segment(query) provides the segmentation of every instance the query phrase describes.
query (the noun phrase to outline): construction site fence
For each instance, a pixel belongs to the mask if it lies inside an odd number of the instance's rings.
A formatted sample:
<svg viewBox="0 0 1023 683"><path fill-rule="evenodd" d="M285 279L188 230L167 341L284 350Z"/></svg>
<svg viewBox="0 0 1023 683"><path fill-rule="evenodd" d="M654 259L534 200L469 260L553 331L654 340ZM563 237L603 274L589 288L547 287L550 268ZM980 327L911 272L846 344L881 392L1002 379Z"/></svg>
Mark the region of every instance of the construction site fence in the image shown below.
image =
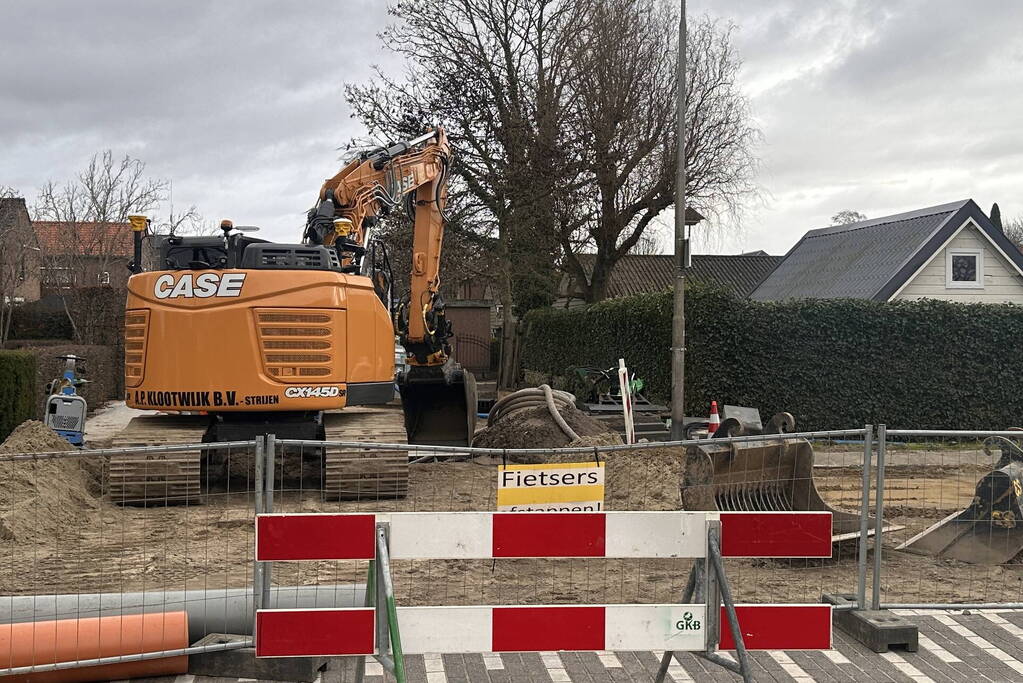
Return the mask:
<svg viewBox="0 0 1023 683"><path fill-rule="evenodd" d="M1020 432L894 430L868 425L858 429L556 449L488 449L347 441L307 441L266 438L247 441L0 455L0 625L187 611L189 632L185 642L159 650L118 653L113 660L126 661L251 646L252 615L258 607L354 606L364 604L367 562L345 561L257 563L254 559L254 515L262 513L473 511L498 509L498 466L602 462L604 478L603 510L680 510L686 494L724 509L783 509L813 492L837 515L831 559L726 559L726 566L737 602L819 602L823 594L850 594L858 607L1023 607L1023 573L1014 561L991 567L898 551L899 545L971 502L977 484L998 458L984 451L984 440L993 436L1016 440ZM684 590L690 562L668 559L632 561L592 558L465 561L396 561L393 568L395 596L400 605L648 603L676 601ZM83 646L79 657L56 662L0 661L0 675L108 662ZM718 453L711 483L687 485L697 453ZM783 471L777 464L793 457L813 457L809 471ZM241 641L197 645L204 635L238 633Z"/></svg>
<svg viewBox="0 0 1023 683"><path fill-rule="evenodd" d="M901 430L878 426L874 489L875 504L892 530L883 535L883 541L874 551L871 608L914 609L1023 609L1023 542L1014 530L1023 523L1016 508L995 521L972 506L975 500L984 508L992 494L977 487L998 465L1003 452L1012 453L1023 441L1023 432L1016 430ZM996 558L971 550L977 546L956 545L965 540L978 541L1002 556ZM955 519L968 519L944 536L932 530ZM930 532L938 537L929 548L915 541ZM994 494L993 498L1012 497L1012 490ZM1021 490L1017 487L1014 497L1017 501Z"/></svg>
<svg viewBox="0 0 1023 683"><path fill-rule="evenodd" d="M268 513L339 512L441 512L499 510L499 467L551 466L567 463L600 463L604 470L604 489L600 510L682 510L688 454L709 447L758 453L737 476L756 482L745 495L732 495L726 486L701 498L710 505L730 503L734 510L790 510L793 492L811 489L833 494L853 518L852 531L835 544L835 559L725 559L725 566L737 602L818 603L823 593L857 593L864 584L866 551L861 542L859 516L863 503L861 475L870 428L850 429L667 442L583 446L571 448L498 449L340 441L273 440L274 463L266 465L272 487L263 498ZM392 562L395 596L399 605L635 604L677 601L683 592L691 563L686 559L589 559L441 560ZM318 583L341 585L362 582L369 569L367 561L270 562L263 570L264 600L278 587ZM333 462L347 463L339 470L358 471L360 457L371 463L390 456L405 466L404 474L393 471L325 483L316 476L330 477ZM820 466L799 475L783 471L771 460L776 452L812 450ZM297 465L321 460L328 463L323 474ZM714 475L729 477L727 464ZM594 509L565 505L564 509Z"/></svg>
<svg viewBox="0 0 1023 683"><path fill-rule="evenodd" d="M249 634L255 602L254 521L258 493L256 467L266 461L265 441L249 441L0 454L0 644L0 676L159 659L252 646L251 637L193 645L214 632ZM281 599L305 597L294 591Z"/></svg>

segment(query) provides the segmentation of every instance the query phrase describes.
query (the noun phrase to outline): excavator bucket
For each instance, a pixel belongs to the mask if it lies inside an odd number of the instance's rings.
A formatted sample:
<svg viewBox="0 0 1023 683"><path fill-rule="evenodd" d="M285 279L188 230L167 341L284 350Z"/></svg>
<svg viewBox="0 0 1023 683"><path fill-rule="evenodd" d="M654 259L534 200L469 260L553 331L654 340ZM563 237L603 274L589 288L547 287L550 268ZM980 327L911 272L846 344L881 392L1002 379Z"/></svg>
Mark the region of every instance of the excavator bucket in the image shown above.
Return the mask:
<svg viewBox="0 0 1023 683"><path fill-rule="evenodd" d="M832 513L832 541L837 542L859 536L860 520L857 514L833 508L821 498L813 478L814 453L811 444L804 439L787 438L759 443L724 443L709 439L706 443L688 447L684 469L682 499L684 510L755 511L827 511Z"/></svg>
<svg viewBox="0 0 1023 683"><path fill-rule="evenodd" d="M398 381L401 398L409 444L468 446L475 430L477 407L477 394L475 376L451 360L442 367L412 366Z"/></svg>
<svg viewBox="0 0 1023 683"><path fill-rule="evenodd" d="M1023 495L1023 450L1010 440L1000 437L991 437L985 442L984 451L991 455L993 447L1001 449L1001 457L994 469L983 477L976 487L974 499L969 507L951 515L901 545L896 549L977 564L994 565L1006 563L1023 550L1023 507L1020 502Z"/></svg>

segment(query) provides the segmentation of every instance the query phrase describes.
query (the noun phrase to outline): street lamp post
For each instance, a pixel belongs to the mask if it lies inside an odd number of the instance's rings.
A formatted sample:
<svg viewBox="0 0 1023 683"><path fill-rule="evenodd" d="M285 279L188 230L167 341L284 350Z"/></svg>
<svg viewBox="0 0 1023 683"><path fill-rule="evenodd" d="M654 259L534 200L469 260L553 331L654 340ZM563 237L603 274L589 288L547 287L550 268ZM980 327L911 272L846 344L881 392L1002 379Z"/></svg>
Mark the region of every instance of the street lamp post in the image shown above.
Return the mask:
<svg viewBox="0 0 1023 683"><path fill-rule="evenodd" d="M686 159L684 139L685 119L684 115L686 80L686 0L681 0L680 15L677 75L676 122L677 154L675 215L674 219L675 281L673 303L672 338L671 440L682 440L684 423L685 337L685 276L687 241L685 235L686 223L685 199L686 177Z"/></svg>

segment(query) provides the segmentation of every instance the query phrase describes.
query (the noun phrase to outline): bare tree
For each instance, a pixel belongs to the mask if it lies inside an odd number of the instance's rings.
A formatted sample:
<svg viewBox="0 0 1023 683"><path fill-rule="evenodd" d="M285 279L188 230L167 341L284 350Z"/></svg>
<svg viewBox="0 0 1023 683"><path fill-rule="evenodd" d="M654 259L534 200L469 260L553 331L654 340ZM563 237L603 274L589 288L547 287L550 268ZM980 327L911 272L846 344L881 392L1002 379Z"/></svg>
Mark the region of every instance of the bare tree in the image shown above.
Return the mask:
<svg viewBox="0 0 1023 683"><path fill-rule="evenodd" d="M74 179L60 184L50 181L41 189L35 208L35 220L56 222L56 227L47 235L47 243L41 244L43 261L51 284L56 284L77 341L91 344L109 325L105 312L91 305L79 288L98 285L97 275L108 272L130 252L131 234L126 225L129 215L152 212L165 198L169 182L147 178L144 163L127 155L117 160L109 150L94 156L85 169Z"/></svg>
<svg viewBox="0 0 1023 683"><path fill-rule="evenodd" d="M35 254L37 250L33 243L31 227L24 201L16 190L8 186L0 186L0 348L2 348L9 337L14 308L17 304L19 298L26 296L26 289L33 270L37 270Z"/></svg>
<svg viewBox="0 0 1023 683"><path fill-rule="evenodd" d="M836 226L849 224L867 220L867 216L864 214L854 210L846 209L840 211L831 217L831 225Z"/></svg>
<svg viewBox="0 0 1023 683"><path fill-rule="evenodd" d="M573 63L580 73L571 81L576 89L574 117L593 201L581 231L573 234L561 233L566 268L580 284L588 303L604 299L608 280L616 263L640 243L652 220L674 203L676 152L675 124L677 32L677 8L660 0L600 0L595 3L591 22L582 30L568 37L578 54ZM753 180L758 164L754 151L761 136L750 115L747 98L738 89L737 76L741 63L731 44L732 28L705 17L691 25L687 45L686 117L687 201L706 212L737 215L741 201L757 192ZM575 255L580 244L596 250L592 272L586 272Z"/></svg>
<svg viewBox="0 0 1023 683"><path fill-rule="evenodd" d="M191 205L186 211L176 213L172 204L166 216L155 221L156 231L171 235L214 235L220 230L215 224L205 221L195 205Z"/></svg>
<svg viewBox="0 0 1023 683"><path fill-rule="evenodd" d="M1023 215L1020 215L1004 221L1002 227L1004 233L1009 240L1021 251L1023 251Z"/></svg>
<svg viewBox="0 0 1023 683"><path fill-rule="evenodd" d="M576 188L574 167L578 165L563 135L571 101L567 80L574 72L569 63L573 55L565 38L585 22L588 3L556 0L400 0L390 11L397 21L381 35L385 46L406 58L407 77L396 80L380 76L367 86L346 85L347 98L355 113L373 133L392 139L416 135L433 121L443 121L456 148L451 191L452 203L460 201L475 223L465 222L490 249L498 264L494 274L504 315L503 350L511 349L514 332L513 310L521 311L552 300L555 288L559 213L560 197ZM511 382L510 353L503 354L502 384Z"/></svg>

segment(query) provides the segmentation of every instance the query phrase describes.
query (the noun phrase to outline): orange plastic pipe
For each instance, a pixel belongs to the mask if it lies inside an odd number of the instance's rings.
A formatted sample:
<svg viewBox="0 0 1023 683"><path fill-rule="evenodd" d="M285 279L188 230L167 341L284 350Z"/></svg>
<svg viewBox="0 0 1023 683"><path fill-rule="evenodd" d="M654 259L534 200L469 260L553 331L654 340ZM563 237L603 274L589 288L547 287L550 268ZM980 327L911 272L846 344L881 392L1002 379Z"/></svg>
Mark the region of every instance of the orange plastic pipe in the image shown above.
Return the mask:
<svg viewBox="0 0 1023 683"><path fill-rule="evenodd" d="M187 613L174 612L21 623L0 625L0 668L10 668L186 648L188 644ZM20 681L35 683L57 683L112 680L180 674L188 671L188 656L181 656L47 671L2 677L3 681Z"/></svg>

